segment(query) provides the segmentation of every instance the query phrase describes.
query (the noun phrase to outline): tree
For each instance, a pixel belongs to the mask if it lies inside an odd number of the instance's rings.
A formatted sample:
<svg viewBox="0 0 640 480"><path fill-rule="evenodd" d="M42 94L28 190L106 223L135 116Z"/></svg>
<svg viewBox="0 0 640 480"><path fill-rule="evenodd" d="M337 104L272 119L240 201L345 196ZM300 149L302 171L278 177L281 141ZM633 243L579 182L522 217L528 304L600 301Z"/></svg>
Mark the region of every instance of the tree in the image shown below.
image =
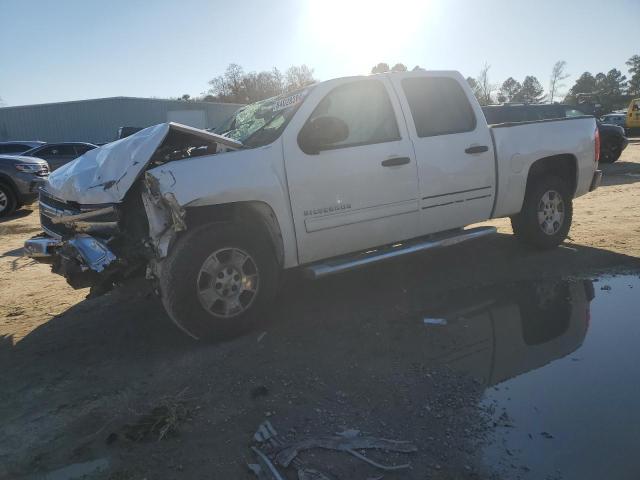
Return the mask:
<svg viewBox="0 0 640 480"><path fill-rule="evenodd" d="M559 89L566 87L561 82L570 76L569 74L565 73L566 61L562 60L558 60L554 65L552 69L549 87L549 103L553 103L555 97Z"/></svg>
<svg viewBox="0 0 640 480"><path fill-rule="evenodd" d="M522 87L515 96L514 101L526 103L540 103L544 98L544 90L537 78L533 76L526 76L522 83Z"/></svg>
<svg viewBox="0 0 640 480"><path fill-rule="evenodd" d="M304 87L316 81L313 77L313 70L304 65L290 67L284 76L276 67L270 71L254 72L245 73L242 67L236 64L230 64L223 75L216 77L209 81L210 88L203 98L208 101L216 101L230 103L250 103L282 94L282 93Z"/></svg>
<svg viewBox="0 0 640 480"><path fill-rule="evenodd" d="M371 73L373 74L384 73L390 71L390 66L386 63L378 63L378 64L373 67L372 66Z"/></svg>
<svg viewBox="0 0 640 480"><path fill-rule="evenodd" d="M626 94L627 90L627 84L626 77L618 70L614 68L609 71L606 75L600 73L596 78L598 95L599 101L604 112L608 112L627 105L628 101Z"/></svg>
<svg viewBox="0 0 640 480"><path fill-rule="evenodd" d="M313 69L310 69L307 65L291 66L286 72L286 90L290 91L305 87L316 82L313 76Z"/></svg>
<svg viewBox="0 0 640 480"><path fill-rule="evenodd" d="M466 80L470 87L474 95L478 100L480 96L480 92L478 83L475 79L471 77L467 77Z"/></svg>
<svg viewBox="0 0 640 480"><path fill-rule="evenodd" d="M476 79L477 91L476 95L480 104L483 105L488 105L492 103L492 98L491 93L495 90L496 86L490 83L488 73L490 66L486 62L481 70L479 75Z"/></svg>
<svg viewBox="0 0 640 480"><path fill-rule="evenodd" d="M640 55L634 55L625 63L629 68L629 73L631 76L628 83L627 94L632 97L636 97L640 96Z"/></svg>
<svg viewBox="0 0 640 480"><path fill-rule="evenodd" d="M392 68L391 71L394 72L405 72L408 70L406 66L404 64L400 63L396 63Z"/></svg>
<svg viewBox="0 0 640 480"><path fill-rule="evenodd" d="M510 77L506 80L505 80L500 88L498 95L498 101L501 103L514 101L518 93L521 89L522 85L512 77Z"/></svg>
<svg viewBox="0 0 640 480"><path fill-rule="evenodd" d="M180 100L187 101L189 101L191 98L192 97L188 94L183 94L180 98Z"/></svg>
<svg viewBox="0 0 640 480"><path fill-rule="evenodd" d="M597 93L596 78L589 72L584 72L576 81L569 91L565 99L565 103L573 104L577 104L577 95L581 93Z"/></svg>

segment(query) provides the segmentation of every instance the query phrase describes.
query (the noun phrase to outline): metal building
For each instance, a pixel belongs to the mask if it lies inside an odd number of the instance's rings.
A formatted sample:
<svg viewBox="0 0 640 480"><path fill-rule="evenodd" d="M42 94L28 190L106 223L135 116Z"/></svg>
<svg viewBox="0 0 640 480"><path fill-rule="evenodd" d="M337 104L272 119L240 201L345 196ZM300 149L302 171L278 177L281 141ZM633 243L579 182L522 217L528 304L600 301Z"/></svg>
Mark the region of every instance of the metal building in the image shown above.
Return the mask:
<svg viewBox="0 0 640 480"><path fill-rule="evenodd" d="M49 142L78 141L97 143L109 142L116 139L120 126L145 127L169 121L173 121L200 128L212 128L219 125L242 105L237 104L127 97L112 97L95 99L0 108L0 141L19 140L40 140Z"/></svg>

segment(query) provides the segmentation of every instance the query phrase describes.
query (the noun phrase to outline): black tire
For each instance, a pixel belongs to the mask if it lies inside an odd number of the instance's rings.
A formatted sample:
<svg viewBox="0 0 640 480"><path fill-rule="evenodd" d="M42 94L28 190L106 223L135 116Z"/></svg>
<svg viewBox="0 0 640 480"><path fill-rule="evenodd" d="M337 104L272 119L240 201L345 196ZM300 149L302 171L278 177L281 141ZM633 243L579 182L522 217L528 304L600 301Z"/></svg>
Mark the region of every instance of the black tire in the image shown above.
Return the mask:
<svg viewBox="0 0 640 480"><path fill-rule="evenodd" d="M600 162L608 164L613 163L619 159L622 152L620 143L611 139L603 141L600 151Z"/></svg>
<svg viewBox="0 0 640 480"><path fill-rule="evenodd" d="M5 217L11 215L15 211L18 206L16 195L11 187L4 183L0 182L0 218Z"/></svg>
<svg viewBox="0 0 640 480"><path fill-rule="evenodd" d="M254 326L277 293L280 269L270 240L265 234L246 224L219 223L207 225L190 230L178 240L163 263L160 279L160 288L163 304L168 314L177 326L194 339L222 339L243 333ZM246 303L246 310L228 317L218 315L212 310L224 310L227 299L218 298L211 306L211 312L205 309L199 290L214 292L219 284L215 275L208 275L200 270L215 252L226 252L226 249L236 249L249 255L252 271L246 278L243 272L240 282L244 286L245 279L257 277L251 284L257 286L255 294L251 297L250 292L240 289L241 293L236 300L240 304L240 295L244 299L242 303ZM224 262L220 262L221 269L225 272ZM202 285L203 279L207 279L208 285ZM225 281L234 282L229 275Z"/></svg>
<svg viewBox="0 0 640 480"><path fill-rule="evenodd" d="M523 206L521 212L510 219L515 236L523 242L540 249L549 249L557 246L565 240L571 227L572 217L572 196L566 182L555 176L545 176L533 181L531 185L527 187ZM540 206L544 209L543 198L550 198L555 199L555 194L559 195L562 205L562 221L553 221L547 220L550 216L544 219L544 228L540 222L538 212ZM547 192L555 192L546 197ZM546 233L545 228L549 229Z"/></svg>

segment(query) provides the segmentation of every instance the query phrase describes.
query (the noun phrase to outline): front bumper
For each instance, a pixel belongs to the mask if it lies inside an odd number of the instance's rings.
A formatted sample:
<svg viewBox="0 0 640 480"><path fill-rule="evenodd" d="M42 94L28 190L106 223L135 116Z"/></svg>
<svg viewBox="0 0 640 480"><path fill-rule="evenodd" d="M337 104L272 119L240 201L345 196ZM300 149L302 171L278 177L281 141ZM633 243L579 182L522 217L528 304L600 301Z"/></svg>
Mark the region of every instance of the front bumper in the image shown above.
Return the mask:
<svg viewBox="0 0 640 480"><path fill-rule="evenodd" d="M71 238L63 240L49 236L45 234L41 234L26 241L24 245L24 255L43 263L51 263L53 272L65 277L70 285L75 288L84 288L99 283L98 275L118 259L103 241L86 234L79 234Z"/></svg>
<svg viewBox="0 0 640 480"><path fill-rule="evenodd" d="M25 242L24 247L24 254L25 256L39 260L44 259L49 259L53 257L56 248L61 246L63 244L60 240L50 237L42 233L41 235L33 237Z"/></svg>
<svg viewBox="0 0 640 480"><path fill-rule="evenodd" d="M593 191L599 187L601 183L603 174L601 170L596 170L594 173L591 184L589 190L590 192Z"/></svg>

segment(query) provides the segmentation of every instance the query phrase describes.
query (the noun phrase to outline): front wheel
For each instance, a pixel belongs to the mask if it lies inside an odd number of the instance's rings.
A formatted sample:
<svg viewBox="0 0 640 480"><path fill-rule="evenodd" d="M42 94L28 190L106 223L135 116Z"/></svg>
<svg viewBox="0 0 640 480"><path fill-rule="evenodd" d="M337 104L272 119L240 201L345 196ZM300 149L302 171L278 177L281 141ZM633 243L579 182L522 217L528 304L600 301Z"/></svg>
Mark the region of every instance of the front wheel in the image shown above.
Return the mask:
<svg viewBox="0 0 640 480"><path fill-rule="evenodd" d="M532 246L543 249L552 248L562 243L567 237L572 221L572 198L567 185L561 178L554 176L546 176L535 181L527 190L521 212L511 218L512 229L517 238Z"/></svg>
<svg viewBox="0 0 640 480"><path fill-rule="evenodd" d="M13 192L11 188L5 184L0 182L0 217L4 217L9 215L13 213L16 209L18 205L16 197Z"/></svg>
<svg viewBox="0 0 640 480"><path fill-rule="evenodd" d="M164 307L175 324L194 339L211 338L221 338L239 334L251 327L260 317L261 313L275 296L278 284L279 268L269 238L249 226L233 224L213 224L191 230L178 240L165 260L160 278L160 288Z"/></svg>

